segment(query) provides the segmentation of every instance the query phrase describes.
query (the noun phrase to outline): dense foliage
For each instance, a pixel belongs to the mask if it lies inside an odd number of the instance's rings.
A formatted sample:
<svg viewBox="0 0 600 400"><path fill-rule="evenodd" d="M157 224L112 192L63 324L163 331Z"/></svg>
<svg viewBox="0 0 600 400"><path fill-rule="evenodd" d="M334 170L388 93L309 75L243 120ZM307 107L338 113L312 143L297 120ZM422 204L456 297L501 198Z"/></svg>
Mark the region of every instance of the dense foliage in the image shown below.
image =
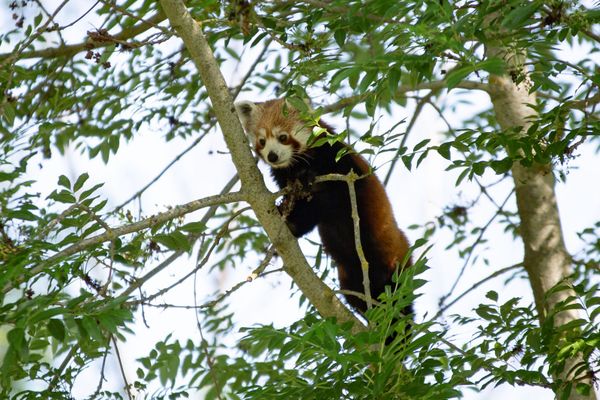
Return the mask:
<svg viewBox="0 0 600 400"><path fill-rule="evenodd" d="M187 8L202 27L225 71L240 68L229 93L265 97L286 96L296 107L305 108L304 98L314 99L313 120L331 112L349 128L329 140L346 140L372 159L380 177L388 184L399 169L415 171L427 159L440 155L459 189L468 185L476 191L467 203L449 205L434 219L412 227L416 265L398 277L399 290L380 299L380 305L369 312L369 330L355 335L332 319L323 319L295 288L290 291L307 315L286 328L273 325L239 326L230 309L241 284L215 293L195 293L188 314L196 317L199 335L185 339L169 336L152 345L127 375L120 356L143 329L144 307L159 307L169 314L178 308L160 300L192 279L204 279L247 264L252 278L281 275L274 249L251 212L232 194L235 178L224 188L221 197L162 208L141 203L149 187L161 187L160 175L138 191L127 188L121 204L102 191L109 178L90 170L72 177L67 170L55 176L56 187L40 193L35 171L46 162L72 156L108 164L144 132L153 132L165 144L184 139L187 147L164 171L197 145L220 135L211 104L193 63L156 1L53 2L18 0L3 3L0 36L0 356L0 397L14 399L69 398L75 390L89 398L186 398L200 390L205 398L398 399L437 399L461 397L465 392L503 384L547 388L566 400L575 393L590 394L600 372L599 221L579 233L582 251L572 255L572 270L547 295L569 289L573 294L541 320L532 297L501 299L498 293L526 274L521 265L496 265L486 235L492 225L519 241L519 219L511 190L500 200L492 193L499 181L507 184L514 163L544 169L569 184L565 171L584 146L598 146L600 92L598 3L563 0L492 0L472 1L324 0L256 2L200 0L186 1ZM474 312L455 316L446 311L463 297L449 290L436 310L419 310L415 321L402 320L393 326L392 315L426 291L427 247L447 245L447 251L458 253L465 265L445 266L460 272L457 283L468 265L489 265L497 290L484 290ZM490 93L490 76L509 75L515 83L530 81L530 92L536 92L535 119L527 130L500 128L491 103L459 115L454 112L476 92ZM433 108L448 126L442 136L413 130L424 108ZM331 284L332 268L318 244L308 241L306 254L318 273ZM525 73L488 49L503 47L525 61ZM557 327L554 317L565 310L577 310L580 317ZM583 357L568 381L560 377L567 359ZM477 205L489 209L487 221L472 221L468 209ZM411 117L387 125L379 124L405 106ZM470 332L470 339L460 343L450 333L455 326ZM116 357L122 374L109 374L107 360ZM82 372L97 370L97 382L82 382ZM436 241L443 231L454 238L449 244ZM391 328L397 332L395 342L384 347ZM156 275L170 278L149 288ZM197 163L211 165L210 155Z"/></svg>

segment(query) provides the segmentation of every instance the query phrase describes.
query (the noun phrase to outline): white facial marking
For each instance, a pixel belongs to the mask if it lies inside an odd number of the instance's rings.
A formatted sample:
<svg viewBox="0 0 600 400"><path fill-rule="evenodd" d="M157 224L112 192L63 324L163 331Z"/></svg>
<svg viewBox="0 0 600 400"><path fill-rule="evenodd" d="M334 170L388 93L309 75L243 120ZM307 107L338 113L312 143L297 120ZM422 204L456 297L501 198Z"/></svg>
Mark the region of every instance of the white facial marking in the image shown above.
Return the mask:
<svg viewBox="0 0 600 400"><path fill-rule="evenodd" d="M289 134L279 127L273 127L271 131L271 136L268 137L264 137L265 141L264 147L260 151L261 157L270 165L274 168L284 168L289 166L292 160L294 153L293 147L289 144L283 143L280 140L280 136Z"/></svg>

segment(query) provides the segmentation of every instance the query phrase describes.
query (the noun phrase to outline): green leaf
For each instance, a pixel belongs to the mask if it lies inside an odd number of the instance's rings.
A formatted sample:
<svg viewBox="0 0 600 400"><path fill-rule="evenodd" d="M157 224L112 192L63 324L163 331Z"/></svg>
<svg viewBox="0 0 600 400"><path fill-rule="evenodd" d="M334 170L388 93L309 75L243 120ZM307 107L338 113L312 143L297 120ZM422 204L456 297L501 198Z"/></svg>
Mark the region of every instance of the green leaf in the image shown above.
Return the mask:
<svg viewBox="0 0 600 400"><path fill-rule="evenodd" d="M15 116L15 110L13 106L8 102L4 102L2 109L2 113L7 122L8 126L12 126L14 122Z"/></svg>
<svg viewBox="0 0 600 400"><path fill-rule="evenodd" d="M22 358L27 352L27 342L25 336L25 330L19 327L15 327L7 333L7 339L12 348L16 351L17 355Z"/></svg>
<svg viewBox="0 0 600 400"><path fill-rule="evenodd" d="M172 250L179 251L189 251L191 248L188 238L184 234L179 231L176 231L169 234L158 234L153 237L154 240L159 243L162 244Z"/></svg>
<svg viewBox="0 0 600 400"><path fill-rule="evenodd" d="M425 146L429 143L431 139L424 139L416 145L415 146L413 150L415 152L419 150Z"/></svg>
<svg viewBox="0 0 600 400"><path fill-rule="evenodd" d="M359 93L364 93L368 89L371 84L371 83L375 81L378 75L378 74L377 70L369 70L365 75L361 81L358 89Z"/></svg>
<svg viewBox="0 0 600 400"><path fill-rule="evenodd" d="M475 174L479 176L483 175L483 174L485 171L486 163L484 162L477 162L472 165L472 169Z"/></svg>
<svg viewBox="0 0 600 400"><path fill-rule="evenodd" d="M19 327L15 327L7 333L7 339L10 345L11 345L17 349L21 348L25 342L25 333L24 329Z"/></svg>
<svg viewBox="0 0 600 400"><path fill-rule="evenodd" d="M77 202L76 201L75 197L69 192L65 190L59 191L61 192L55 191L53 192L47 197L61 203L65 203L70 204Z"/></svg>
<svg viewBox="0 0 600 400"><path fill-rule="evenodd" d="M105 313L107 314L102 314L97 317L99 322L102 327L111 333L116 334L118 330L119 323L119 319L109 313Z"/></svg>
<svg viewBox="0 0 600 400"><path fill-rule="evenodd" d="M518 6L505 16L501 24L504 28L513 29L519 27L525 23L536 11L541 5L541 3L537 1L533 1L531 2L527 2L526 4Z"/></svg>
<svg viewBox="0 0 600 400"><path fill-rule="evenodd" d="M100 58L98 62L101 64L102 64L108 61L108 60L115 50L116 46L117 45L110 45L106 47L104 52L102 53Z"/></svg>
<svg viewBox="0 0 600 400"><path fill-rule="evenodd" d="M30 342L29 346L29 350L39 350L47 348L50 344L47 340L43 339L34 339ZM31 361L31 356L30 354L29 361Z"/></svg>
<svg viewBox="0 0 600 400"><path fill-rule="evenodd" d="M99 188L103 186L104 184L105 183L100 183L93 186L93 187L82 192L79 196L80 199L82 200L87 198L88 197Z"/></svg>
<svg viewBox="0 0 600 400"><path fill-rule="evenodd" d="M512 158L507 157L502 160L494 160L490 162L490 165L493 170L498 174L503 174L507 172L511 169L513 162Z"/></svg>
<svg viewBox="0 0 600 400"><path fill-rule="evenodd" d="M104 342L104 337L96 319L93 317L85 316L81 319L81 323L85 329L88 335L94 340L98 342Z"/></svg>
<svg viewBox="0 0 600 400"><path fill-rule="evenodd" d="M302 98L295 96L293 96L286 99L291 105L291 106L302 113L310 111L309 108L308 104Z"/></svg>
<svg viewBox="0 0 600 400"><path fill-rule="evenodd" d="M32 315L29 319L29 323L31 324L35 324L41 321L47 320L49 318L58 315L66 313L66 309L62 307L57 307L55 308L47 309L43 309L40 311Z"/></svg>
<svg viewBox="0 0 600 400"><path fill-rule="evenodd" d="M505 61L500 58L496 57L492 57L485 60L477 64L475 68L483 70L491 74L500 75L505 73L506 69L506 65Z"/></svg>
<svg viewBox="0 0 600 400"><path fill-rule="evenodd" d="M206 224L205 224L201 222L192 222L184 225L179 228L181 230L185 232L196 233L200 233L206 230Z"/></svg>
<svg viewBox="0 0 600 400"><path fill-rule="evenodd" d="M65 175L61 175L58 179L58 185L62 186L68 189L72 188L71 187L71 184L69 179Z"/></svg>
<svg viewBox="0 0 600 400"><path fill-rule="evenodd" d="M89 177L89 174L87 173L82 173L77 179L73 187L73 191L76 192L82 188L82 187Z"/></svg>
<svg viewBox="0 0 600 400"><path fill-rule="evenodd" d="M5 212L4 216L8 219L16 219L28 221L35 221L39 218L34 214L30 212L31 211L20 209L22 210L9 210Z"/></svg>
<svg viewBox="0 0 600 400"><path fill-rule="evenodd" d="M455 69L449 73L446 77L446 85L448 89L452 89L465 79L469 75L476 69L471 65Z"/></svg>
<svg viewBox="0 0 600 400"><path fill-rule="evenodd" d="M400 68L390 68L390 69L387 74L388 83L388 87L390 91L390 96L395 97L397 91L399 86L399 82L402 74L402 72Z"/></svg>
<svg viewBox="0 0 600 400"><path fill-rule="evenodd" d="M444 158L448 160L451 160L451 156L450 151L451 143L443 143L442 145L438 146L437 150L440 155Z"/></svg>
<svg viewBox="0 0 600 400"><path fill-rule="evenodd" d="M585 383L581 383L581 382L576 384L576 388L575 388L577 393L584 396L589 396L589 395L591 391L591 386Z"/></svg>
<svg viewBox="0 0 600 400"><path fill-rule="evenodd" d="M481 305L478 306L475 310L475 311L479 316L485 320L489 321L493 321L498 319L498 315L497 311L493 308L487 305Z"/></svg>
<svg viewBox="0 0 600 400"><path fill-rule="evenodd" d="M469 173L469 169L465 168L461 173L457 179L455 186L461 185L460 184L468 174Z"/></svg>
<svg viewBox="0 0 600 400"><path fill-rule="evenodd" d="M411 169L412 160L413 160L415 154L413 152L413 154L402 156L401 159L407 169L410 171Z"/></svg>
<svg viewBox="0 0 600 400"><path fill-rule="evenodd" d="M498 294L497 292L492 290L493 291L488 291L486 294L486 298L487 298L495 302L496 301L498 300Z"/></svg>
<svg viewBox="0 0 600 400"><path fill-rule="evenodd" d="M346 69L341 69L336 72L332 77L330 81L330 85L332 89L333 90L337 90L342 82L347 78L348 78L352 75L357 73L357 70L353 68L344 68Z"/></svg>
<svg viewBox="0 0 600 400"><path fill-rule="evenodd" d="M5 181L11 181L18 177L19 175L19 173L15 171L11 172L8 172L0 171L0 182Z"/></svg>
<svg viewBox="0 0 600 400"><path fill-rule="evenodd" d="M43 18L43 16L40 12L39 15L38 13L34 19L34 27L35 27L39 26Z"/></svg>
<svg viewBox="0 0 600 400"><path fill-rule="evenodd" d="M105 141L100 144L100 152L102 160L105 164L108 162L110 155L110 150L109 143Z"/></svg>
<svg viewBox="0 0 600 400"><path fill-rule="evenodd" d="M347 33L345 29L339 29L334 32L334 38L339 47L342 47L344 44L346 39L346 35Z"/></svg>
<svg viewBox="0 0 600 400"><path fill-rule="evenodd" d="M65 338L65 334L66 332L65 327L62 321L58 319L50 319L48 322L48 330L53 337L61 342L63 342Z"/></svg>

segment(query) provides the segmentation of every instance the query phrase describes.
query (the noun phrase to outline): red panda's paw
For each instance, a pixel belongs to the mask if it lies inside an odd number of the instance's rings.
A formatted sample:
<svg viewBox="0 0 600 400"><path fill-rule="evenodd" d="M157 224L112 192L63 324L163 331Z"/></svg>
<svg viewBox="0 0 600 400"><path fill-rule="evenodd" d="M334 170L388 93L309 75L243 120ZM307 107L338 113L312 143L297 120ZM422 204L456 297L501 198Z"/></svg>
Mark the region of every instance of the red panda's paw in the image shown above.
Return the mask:
<svg viewBox="0 0 600 400"><path fill-rule="evenodd" d="M317 176L314 170L310 168L306 168L300 170L297 175L296 179L301 186L303 191L308 191L308 192L312 191L312 188Z"/></svg>

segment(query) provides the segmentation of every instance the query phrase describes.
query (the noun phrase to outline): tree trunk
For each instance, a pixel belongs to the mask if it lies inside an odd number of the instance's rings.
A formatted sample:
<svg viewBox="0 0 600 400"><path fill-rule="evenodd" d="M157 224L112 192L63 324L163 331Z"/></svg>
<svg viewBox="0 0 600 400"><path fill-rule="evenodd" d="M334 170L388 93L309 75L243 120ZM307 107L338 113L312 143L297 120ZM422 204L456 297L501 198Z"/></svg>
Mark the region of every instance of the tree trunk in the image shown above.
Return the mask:
<svg viewBox="0 0 600 400"><path fill-rule="evenodd" d="M520 219L520 233L524 246L524 265L530 280L540 323L544 322L558 303L575 294L572 290L562 290L546 297L546 292L571 274L571 260L564 243L555 191L555 178L550 164L537 164L527 167L516 161L511 169L515 185L517 206ZM498 122L503 130L518 128L524 135L538 113L529 105L535 105L536 101L535 93L530 93L530 81L527 77L527 71L519 60L522 56L511 53L504 49L488 48L488 55L498 56L504 59L513 75L518 74L525 78L518 85L507 75L489 77L490 95ZM579 356L568 360L565 364L564 370L555 376L556 381L571 381L576 378L578 383L586 383L592 387L589 396L579 395L573 388L569 400L595 399L592 383L589 377L585 377L587 369L581 367L585 361ZM579 317L577 310L567 310L554 315L554 327L561 326ZM554 343L560 338L555 338Z"/></svg>

